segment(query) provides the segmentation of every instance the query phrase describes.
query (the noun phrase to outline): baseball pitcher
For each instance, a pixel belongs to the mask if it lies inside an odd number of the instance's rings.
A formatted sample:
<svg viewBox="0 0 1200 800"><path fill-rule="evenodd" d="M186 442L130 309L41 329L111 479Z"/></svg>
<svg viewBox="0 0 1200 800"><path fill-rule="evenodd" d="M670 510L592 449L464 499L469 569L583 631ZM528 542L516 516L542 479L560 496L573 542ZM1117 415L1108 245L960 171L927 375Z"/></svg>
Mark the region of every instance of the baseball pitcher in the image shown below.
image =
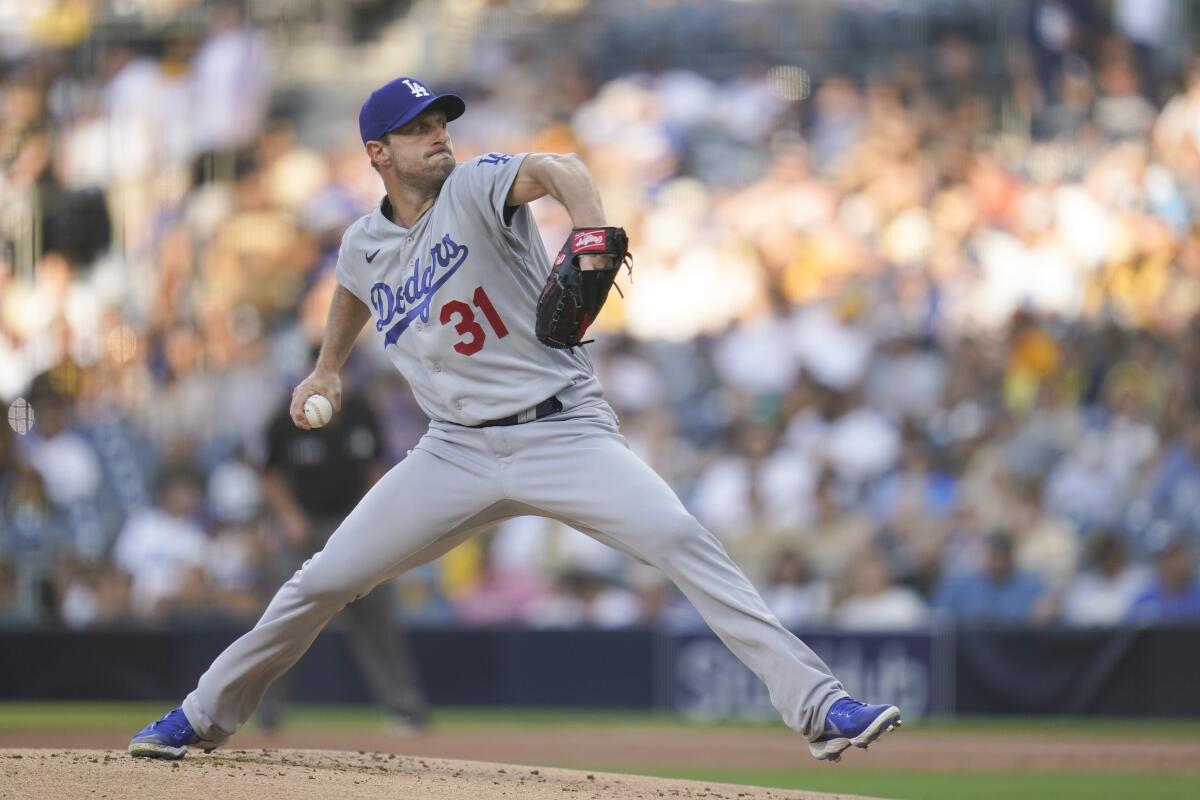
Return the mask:
<svg viewBox="0 0 1200 800"><path fill-rule="evenodd" d="M585 165L575 155L493 153L458 164L447 125L465 112L465 102L405 76L374 90L361 108L359 123L366 154L383 181L386 197L344 233L336 268L338 283L316 367L294 390L290 413L297 427L306 428L305 400L318 393L340 406L340 370L365 324L372 328L368 346L382 349L409 384L431 424L414 450L371 488L318 552L281 587L254 628L221 653L180 706L132 737L131 755L179 759L191 744L209 750L221 745L249 719L269 685L297 661L334 614L381 583L447 552L475 533L519 514L555 518L661 570L680 588L723 642L767 685L772 702L786 723L805 737L817 759L836 760L851 745L865 747L901 722L897 707L855 702L814 652L782 626L714 536L697 522L663 480L629 450L596 378L583 340L628 255L625 231L609 225L596 187ZM575 228L551 265L527 204L548 194L569 212Z"/></svg>

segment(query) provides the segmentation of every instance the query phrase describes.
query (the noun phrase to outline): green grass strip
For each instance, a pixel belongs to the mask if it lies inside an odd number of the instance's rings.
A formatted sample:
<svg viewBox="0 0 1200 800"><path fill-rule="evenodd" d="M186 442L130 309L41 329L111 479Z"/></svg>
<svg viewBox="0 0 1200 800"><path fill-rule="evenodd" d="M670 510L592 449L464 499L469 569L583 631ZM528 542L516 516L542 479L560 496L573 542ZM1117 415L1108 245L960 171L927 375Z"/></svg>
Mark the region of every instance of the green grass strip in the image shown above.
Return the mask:
<svg viewBox="0 0 1200 800"><path fill-rule="evenodd" d="M782 724L736 720L696 723L671 714L634 711L606 711L571 709L508 709L455 707L434 709L433 724L445 730L594 729L717 730L783 730ZM1128 737L1200 740L1200 719L1179 719L1008 717L948 718L905 722L904 736L957 734L970 735L1058 735L1103 738ZM175 703L169 700L160 702L70 702L0 703L0 732L69 730L137 729L171 709ZM292 729L358 730L383 725L386 715L375 706L355 705L294 704L287 708L284 724Z"/></svg>

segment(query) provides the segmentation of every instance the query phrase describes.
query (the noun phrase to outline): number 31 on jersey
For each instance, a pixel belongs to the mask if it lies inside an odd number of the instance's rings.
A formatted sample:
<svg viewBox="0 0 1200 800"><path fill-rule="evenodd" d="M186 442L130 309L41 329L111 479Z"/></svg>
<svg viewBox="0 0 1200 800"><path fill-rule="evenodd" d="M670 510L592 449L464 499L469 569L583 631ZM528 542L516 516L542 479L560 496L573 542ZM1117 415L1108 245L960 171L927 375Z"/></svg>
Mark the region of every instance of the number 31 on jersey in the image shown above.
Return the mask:
<svg viewBox="0 0 1200 800"><path fill-rule="evenodd" d="M444 325L454 324L454 329L462 338L452 346L461 354L469 356L481 350L487 340L487 334L476 318L475 308L481 312L497 338L503 338L508 335L508 331L483 287L476 288L472 296L472 306L461 300L450 300L442 306L438 320Z"/></svg>

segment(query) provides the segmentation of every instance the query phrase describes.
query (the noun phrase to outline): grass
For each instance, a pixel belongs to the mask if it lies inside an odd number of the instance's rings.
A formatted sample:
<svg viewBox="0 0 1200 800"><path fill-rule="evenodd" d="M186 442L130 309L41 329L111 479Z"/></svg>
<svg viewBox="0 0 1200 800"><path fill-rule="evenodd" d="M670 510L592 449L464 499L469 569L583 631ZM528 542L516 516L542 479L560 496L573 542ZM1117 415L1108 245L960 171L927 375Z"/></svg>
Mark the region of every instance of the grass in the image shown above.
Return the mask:
<svg viewBox="0 0 1200 800"><path fill-rule="evenodd" d="M434 725L447 730L516 730L533 728L592 729L598 728L645 729L783 729L781 724L738 721L695 723L671 714L634 711L607 711L568 709L504 709L457 707L434 710ZM1078 717L981 717L975 716L905 722L905 737L925 734L1004 735L1065 735L1103 738L1134 737L1200 740L1200 719L1161 719ZM66 702L0 703L0 732L126 728L140 726L170 709L174 704L168 700L157 702ZM290 705L286 722L291 729L350 730L377 726L384 721L384 714L374 706L312 705Z"/></svg>
<svg viewBox="0 0 1200 800"><path fill-rule="evenodd" d="M434 710L434 726L447 730L516 730L536 728L680 728L692 725L674 715L624 711L537 709L497 709L454 708ZM100 730L116 728L140 727L173 707L172 701L157 702L72 702L0 703L0 732L71 730ZM304 705L289 705L285 723L290 730L353 730L377 727L385 721L384 713L374 706Z"/></svg>

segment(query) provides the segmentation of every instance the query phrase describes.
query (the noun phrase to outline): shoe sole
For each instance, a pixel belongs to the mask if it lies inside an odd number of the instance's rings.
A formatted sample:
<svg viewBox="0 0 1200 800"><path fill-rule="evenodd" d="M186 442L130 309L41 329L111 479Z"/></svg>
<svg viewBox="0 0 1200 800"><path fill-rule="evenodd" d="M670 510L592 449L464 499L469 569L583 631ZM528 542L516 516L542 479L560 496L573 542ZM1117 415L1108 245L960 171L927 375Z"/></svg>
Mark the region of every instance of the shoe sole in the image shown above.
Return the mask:
<svg viewBox="0 0 1200 800"><path fill-rule="evenodd" d="M176 747L148 742L133 742L128 746L128 751L131 756L137 758L149 758L169 760L176 760L182 758L187 752L188 746Z"/></svg>
<svg viewBox="0 0 1200 800"><path fill-rule="evenodd" d="M892 706L877 716L860 735L852 738L838 738L818 743L809 743L811 754L818 759L837 763L841 758L841 754L851 746L866 749L884 734L902 726L899 709Z"/></svg>

